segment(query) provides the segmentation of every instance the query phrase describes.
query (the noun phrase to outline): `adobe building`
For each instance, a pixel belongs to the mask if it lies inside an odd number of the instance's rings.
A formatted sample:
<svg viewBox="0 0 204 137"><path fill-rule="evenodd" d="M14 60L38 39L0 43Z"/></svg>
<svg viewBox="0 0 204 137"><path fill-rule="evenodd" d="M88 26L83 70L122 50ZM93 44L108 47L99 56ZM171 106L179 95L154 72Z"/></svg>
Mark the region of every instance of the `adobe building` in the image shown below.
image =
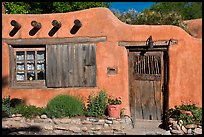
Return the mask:
<svg viewBox="0 0 204 137"><path fill-rule="evenodd" d="M168 109L183 103L194 103L198 106L202 107L202 39L193 37L179 27L170 25L129 25L122 22L107 8L93 8L89 9L66 13L44 14L2 14L2 97L10 96L12 98L19 98L25 100L26 104L31 105L35 105L41 107L45 107L49 100L60 94L66 94L83 97L85 102L91 93L96 93L102 90L106 90L109 96L118 97L122 97L122 107L125 108L125 114L130 116L134 119L162 119Z"/></svg>

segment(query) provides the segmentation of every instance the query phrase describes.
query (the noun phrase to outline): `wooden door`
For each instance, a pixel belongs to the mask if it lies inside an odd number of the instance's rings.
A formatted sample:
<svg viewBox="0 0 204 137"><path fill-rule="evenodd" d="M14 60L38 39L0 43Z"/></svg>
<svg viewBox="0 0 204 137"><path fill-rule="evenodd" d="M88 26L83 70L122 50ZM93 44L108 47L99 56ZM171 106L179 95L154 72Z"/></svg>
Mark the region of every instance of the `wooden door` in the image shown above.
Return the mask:
<svg viewBox="0 0 204 137"><path fill-rule="evenodd" d="M129 77L130 95L129 93L130 99L130 104L131 114L134 120L137 119L159 120L161 120L162 110L162 91L163 77L162 79L163 71L163 53L161 52L155 51L150 51L145 53L139 52L129 52Z"/></svg>

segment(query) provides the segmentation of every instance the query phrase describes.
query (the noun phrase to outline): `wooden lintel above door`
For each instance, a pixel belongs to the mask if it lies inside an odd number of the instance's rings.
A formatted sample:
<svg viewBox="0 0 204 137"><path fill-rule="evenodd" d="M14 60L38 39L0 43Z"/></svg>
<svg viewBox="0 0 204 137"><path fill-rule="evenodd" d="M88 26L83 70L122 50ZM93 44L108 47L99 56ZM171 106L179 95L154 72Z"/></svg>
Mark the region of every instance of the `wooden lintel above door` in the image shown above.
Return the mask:
<svg viewBox="0 0 204 137"><path fill-rule="evenodd" d="M119 41L118 44L120 46L130 47L131 45L131 47L138 46L146 46L146 41ZM153 42L153 45L156 46L166 46L164 45L168 46L169 44L169 40L157 40ZM173 45L178 44L178 40L174 39L170 39L171 41L170 40L170 45Z"/></svg>

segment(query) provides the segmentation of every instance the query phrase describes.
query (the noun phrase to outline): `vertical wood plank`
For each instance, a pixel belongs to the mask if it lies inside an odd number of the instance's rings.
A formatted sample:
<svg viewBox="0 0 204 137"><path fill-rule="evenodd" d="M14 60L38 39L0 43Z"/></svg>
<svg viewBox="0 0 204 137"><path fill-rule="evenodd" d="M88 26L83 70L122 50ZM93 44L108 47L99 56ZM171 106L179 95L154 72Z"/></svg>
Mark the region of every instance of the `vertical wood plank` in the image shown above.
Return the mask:
<svg viewBox="0 0 204 137"><path fill-rule="evenodd" d="M148 66L148 74L151 74L151 67L150 69L151 65L150 67L150 61L149 56L147 56Z"/></svg>
<svg viewBox="0 0 204 137"><path fill-rule="evenodd" d="M86 49L85 62L85 71L84 73L86 85L88 87L92 87L96 86L96 58L95 60L96 56L96 50L95 45L88 45L87 47L86 45L85 51Z"/></svg>
<svg viewBox="0 0 204 137"><path fill-rule="evenodd" d="M149 91L149 102L148 106L150 111L149 112L150 120L157 120L157 109L155 101L155 94L154 90L155 92L154 85L154 81L149 81L149 88L150 86Z"/></svg>
<svg viewBox="0 0 204 137"><path fill-rule="evenodd" d="M57 87L58 84L56 83L57 79L57 75L56 77L57 71L57 58L56 49L56 45L47 45L46 48L47 53L46 56L46 62L47 60L46 67L46 81L47 87Z"/></svg>
<svg viewBox="0 0 204 137"><path fill-rule="evenodd" d="M78 71L79 70L78 67L78 57L79 59L78 50L78 44L76 44L73 46L74 50L74 69L73 67L74 73L74 85L72 86L76 87L79 87Z"/></svg>
<svg viewBox="0 0 204 137"><path fill-rule="evenodd" d="M161 104L161 82L159 81L154 81L154 92L155 96L154 100L155 98L155 102L156 110L157 120L161 120L162 109Z"/></svg>
<svg viewBox="0 0 204 137"><path fill-rule="evenodd" d="M136 113L136 101L135 103L136 98L135 91L136 91L134 87L132 87L136 85L132 82L136 81L134 79L135 73L135 69L139 68L138 67L134 65L138 65L138 56L134 56L136 55L132 52L129 52L128 55L128 64L129 68L128 70L129 74L128 72L129 76L129 98L130 104L129 102L130 108L130 110L131 116L133 120L133 121L135 125ZM136 61L137 64L135 64L135 59L137 59L137 63Z"/></svg>
<svg viewBox="0 0 204 137"><path fill-rule="evenodd" d="M77 49L78 53L78 82L80 87L81 87L85 86L84 79L84 55L83 48L83 44L78 44L78 51Z"/></svg>
<svg viewBox="0 0 204 137"><path fill-rule="evenodd" d="M149 97L149 92L148 94L149 88L149 83L148 85L149 81L139 81L141 82L140 85L141 85L140 88L140 92L142 96L142 101L143 115L144 120L145 119L149 119L150 110L149 109L149 105L148 107L149 103L149 100L150 102Z"/></svg>
<svg viewBox="0 0 204 137"><path fill-rule="evenodd" d="M60 50L62 46L63 45L54 45L57 47L53 49L55 50L54 54L56 55L55 61L56 59L56 64L54 64L51 66L57 68L55 70L57 71L54 72L55 74L54 73L55 77L56 80L55 81L56 87L61 87L61 79L62 73L61 69L62 71L61 55Z"/></svg>
<svg viewBox="0 0 204 137"><path fill-rule="evenodd" d="M71 87L75 86L74 85L74 56L73 58L74 54L74 46L72 46L71 43L68 47L69 49L68 56L69 60L68 73L69 71L68 77L69 77L68 81L68 85Z"/></svg>
<svg viewBox="0 0 204 137"><path fill-rule="evenodd" d="M142 99L140 87L139 85L141 84L141 81L135 80L132 82L133 86L132 84L133 90L135 94L133 94L135 99L135 103L134 101L135 105L135 110L136 114L135 114L137 119L144 119L143 114L144 116L143 112L143 108Z"/></svg>
<svg viewBox="0 0 204 137"><path fill-rule="evenodd" d="M61 67L62 65L62 79L61 82L62 80L61 86L64 87L69 87L68 81L69 79L69 59L68 55L69 51L69 45L64 45L61 47L61 51L62 61L61 60L62 64Z"/></svg>

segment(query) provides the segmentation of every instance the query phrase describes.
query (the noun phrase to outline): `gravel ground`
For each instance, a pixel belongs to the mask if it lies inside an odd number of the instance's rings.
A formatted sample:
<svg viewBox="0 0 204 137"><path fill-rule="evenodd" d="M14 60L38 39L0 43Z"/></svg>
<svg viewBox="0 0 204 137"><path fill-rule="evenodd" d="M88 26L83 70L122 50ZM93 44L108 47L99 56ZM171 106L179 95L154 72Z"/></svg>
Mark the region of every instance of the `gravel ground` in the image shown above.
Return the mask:
<svg viewBox="0 0 204 137"><path fill-rule="evenodd" d="M163 122L156 120L138 120L136 121L135 122L135 127L132 129L127 130L126 133L128 135L171 135L170 130L166 131L166 130L160 128L159 125Z"/></svg>

